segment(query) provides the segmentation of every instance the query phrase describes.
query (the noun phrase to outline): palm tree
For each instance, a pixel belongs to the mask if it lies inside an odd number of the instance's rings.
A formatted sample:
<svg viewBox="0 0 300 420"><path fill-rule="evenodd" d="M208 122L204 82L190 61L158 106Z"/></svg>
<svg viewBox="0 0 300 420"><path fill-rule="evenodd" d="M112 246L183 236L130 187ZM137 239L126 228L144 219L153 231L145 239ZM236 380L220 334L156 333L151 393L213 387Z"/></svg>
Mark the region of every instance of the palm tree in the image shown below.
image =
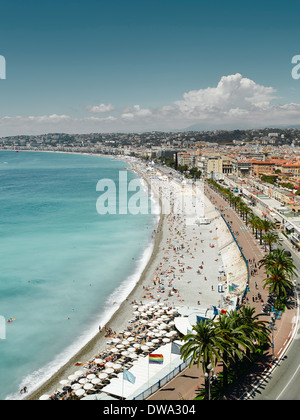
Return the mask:
<svg viewBox="0 0 300 420"><path fill-rule="evenodd" d="M259 320L259 317L263 316L263 314L255 314L255 308L249 306L245 306L240 308L238 312L240 317L240 321L245 328L252 344L252 348L248 347L246 349L246 353L249 359L250 354L250 350L255 351L257 345L261 346L265 344L270 344L270 330L266 327L267 321Z"/></svg>
<svg viewBox="0 0 300 420"><path fill-rule="evenodd" d="M253 214L250 219L250 223L253 229L253 234L255 229L255 234L256 240L258 235L257 235L260 225L260 218L257 216Z"/></svg>
<svg viewBox="0 0 300 420"><path fill-rule="evenodd" d="M280 267L277 265L268 269L268 277L263 281L265 282L264 287L269 286L269 292L275 294L276 298L275 306L278 310L282 310L284 307L284 302L287 296L287 291L293 289L293 283L289 278L286 272Z"/></svg>
<svg viewBox="0 0 300 420"><path fill-rule="evenodd" d="M210 364L215 367L215 360L220 361L220 351L222 351L222 339L213 323L206 320L193 326L193 330L196 333L188 333L180 339L186 343L181 348L181 354L184 361L188 359L191 355L189 366L190 368L196 361L198 369L202 362L203 373L205 374L207 370L207 366ZM205 393L206 399L208 394L208 382L205 380Z"/></svg>
<svg viewBox="0 0 300 420"><path fill-rule="evenodd" d="M277 233L273 232L274 231L269 231L268 233L267 231L263 237L263 239L265 243L265 245L268 244L269 246L269 251L271 254L272 250L272 244L277 243L278 243L278 237Z"/></svg>
<svg viewBox="0 0 300 420"><path fill-rule="evenodd" d="M270 231L275 228L275 227L274 223L266 219L262 219L261 221L262 229L265 233L269 231Z"/></svg>
<svg viewBox="0 0 300 420"><path fill-rule="evenodd" d="M244 354L241 348L245 348L249 346L250 342L247 336L245 326L236 320L237 315L237 311L231 311L221 315L215 323L216 327L217 333L222 339L222 346L223 376L223 390L228 386L228 360L235 362L236 358L241 359Z"/></svg>
<svg viewBox="0 0 300 420"><path fill-rule="evenodd" d="M259 262L259 267L260 269L263 265L265 268L267 273L274 267L278 267L284 271L287 275L290 280L292 277L297 275L296 271L296 267L293 262L293 260L291 256L287 255L285 250L281 248L277 248L268 254L262 259Z"/></svg>

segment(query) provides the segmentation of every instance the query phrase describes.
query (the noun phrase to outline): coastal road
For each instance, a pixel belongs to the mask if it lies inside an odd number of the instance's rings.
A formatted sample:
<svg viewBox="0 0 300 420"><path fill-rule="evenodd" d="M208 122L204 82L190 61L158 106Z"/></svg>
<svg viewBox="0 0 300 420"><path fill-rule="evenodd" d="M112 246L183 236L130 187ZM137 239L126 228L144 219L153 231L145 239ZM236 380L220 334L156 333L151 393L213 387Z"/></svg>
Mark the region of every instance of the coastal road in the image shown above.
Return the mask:
<svg viewBox="0 0 300 420"><path fill-rule="evenodd" d="M292 400L296 400L300 399L300 332L299 323L297 324L295 336L284 355L283 352L288 342L288 336L296 319L297 312L295 309L286 311L281 320L276 320L276 330L274 331L275 341L275 357L279 360L278 364L269 375L261 379L261 380L253 393L251 388L248 390L250 394L250 399L259 400L282 400L287 399ZM232 227L234 231L237 231L237 239L242 247L247 259L248 258L255 255L257 261L262 257L264 252L262 247L254 240L252 235L246 234L247 229L242 220L230 207L228 203L217 193L210 189L208 193L211 197L216 206L224 207L227 221L229 219L233 222ZM300 260L298 252L294 251L287 239L284 238L280 246L291 252L298 272L300 272ZM266 276L259 271L255 277L250 278L250 294L253 294L253 283L255 279L259 286L262 278ZM300 283L297 278L295 290L295 295L297 302L299 301ZM255 306L257 311L260 312L261 308L250 300L251 306ZM265 296L266 290L260 288L261 293Z"/></svg>
<svg viewBox="0 0 300 420"><path fill-rule="evenodd" d="M296 329L296 333L293 340L290 345L282 360L280 360L278 365L268 378L264 379L253 395L252 399L257 400L300 400L300 332L299 317ZM299 254L293 251L285 239L281 245L287 250L291 251L298 273L300 273L300 261ZM298 301L299 303L300 289L300 284L299 279L297 279L296 290Z"/></svg>

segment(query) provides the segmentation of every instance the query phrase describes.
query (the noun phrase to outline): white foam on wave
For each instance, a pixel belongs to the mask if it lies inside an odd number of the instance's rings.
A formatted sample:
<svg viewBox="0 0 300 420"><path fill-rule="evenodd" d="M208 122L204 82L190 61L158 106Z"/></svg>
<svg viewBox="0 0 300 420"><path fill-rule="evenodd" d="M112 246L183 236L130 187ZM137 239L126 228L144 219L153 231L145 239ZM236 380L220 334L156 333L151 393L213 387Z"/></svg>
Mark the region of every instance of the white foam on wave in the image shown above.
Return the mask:
<svg viewBox="0 0 300 420"><path fill-rule="evenodd" d="M50 362L41 368L26 376L22 379L19 388L22 389L25 385L29 393L33 392L45 383L49 379L79 351L85 345L95 336L95 331L107 324L112 317L120 307L121 305L135 287L151 257L153 250L155 237L152 235L141 257L137 262L134 273L128 276L115 290L107 299L99 314L94 319L84 330L71 345L66 348L60 353ZM157 228L159 221L160 205L151 191L151 198L152 214L157 216L153 218L153 229ZM27 395L16 393L7 396L5 400L16 400L21 399Z"/></svg>

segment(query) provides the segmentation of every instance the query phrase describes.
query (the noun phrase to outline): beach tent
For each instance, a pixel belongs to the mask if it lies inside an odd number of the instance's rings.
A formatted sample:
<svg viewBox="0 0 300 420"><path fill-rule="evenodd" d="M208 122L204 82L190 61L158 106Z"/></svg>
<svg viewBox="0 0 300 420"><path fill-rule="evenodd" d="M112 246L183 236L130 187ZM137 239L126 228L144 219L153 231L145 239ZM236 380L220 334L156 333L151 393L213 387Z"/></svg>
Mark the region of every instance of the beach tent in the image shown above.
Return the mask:
<svg viewBox="0 0 300 420"><path fill-rule="evenodd" d="M173 369L182 363L181 357L179 355L171 353L171 343L167 343L154 351L153 353L163 355L163 364L149 364L149 356L141 357L135 361L133 365L128 371L135 377L135 382L132 383L123 378L123 372L119 374L117 378L113 378L108 385L101 389L102 391L114 396L128 399L132 399L144 391L164 377Z"/></svg>

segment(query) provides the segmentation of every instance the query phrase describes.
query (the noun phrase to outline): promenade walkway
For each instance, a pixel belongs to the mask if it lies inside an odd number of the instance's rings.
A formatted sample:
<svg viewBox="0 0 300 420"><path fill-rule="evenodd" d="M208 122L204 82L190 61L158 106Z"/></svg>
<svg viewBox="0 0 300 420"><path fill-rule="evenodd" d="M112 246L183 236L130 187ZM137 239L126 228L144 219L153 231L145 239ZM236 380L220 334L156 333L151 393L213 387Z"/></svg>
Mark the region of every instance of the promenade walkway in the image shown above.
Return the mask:
<svg viewBox="0 0 300 420"><path fill-rule="evenodd" d="M267 301L268 294L268 290L263 288L263 283L262 281L265 277L264 268L259 269L257 263L265 254L264 246L259 246L259 240L255 239L250 227L246 227L245 223L239 215L232 209L227 201L218 193L214 191L210 187L206 186L206 193L211 202L221 211L226 221L231 225L231 229L235 234L235 236L245 256L250 263L250 268L249 291L246 296L246 304L255 308L257 313L261 313L263 303ZM257 363L253 370L235 386L231 388L225 398L230 399L237 399L244 398L251 391L253 384L257 382L273 367L276 362L283 354L290 341L295 326L297 309L295 305L287 309L281 317L281 319L276 320L274 334L274 346L260 363ZM202 368L195 365L185 370L165 386L152 395L148 400L192 400L197 396L200 390L204 388L204 379ZM217 375L221 370L221 365L216 367L215 372ZM270 316L265 315L262 319L270 320ZM273 351L275 360L273 362Z"/></svg>

